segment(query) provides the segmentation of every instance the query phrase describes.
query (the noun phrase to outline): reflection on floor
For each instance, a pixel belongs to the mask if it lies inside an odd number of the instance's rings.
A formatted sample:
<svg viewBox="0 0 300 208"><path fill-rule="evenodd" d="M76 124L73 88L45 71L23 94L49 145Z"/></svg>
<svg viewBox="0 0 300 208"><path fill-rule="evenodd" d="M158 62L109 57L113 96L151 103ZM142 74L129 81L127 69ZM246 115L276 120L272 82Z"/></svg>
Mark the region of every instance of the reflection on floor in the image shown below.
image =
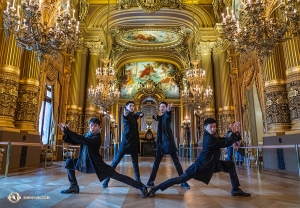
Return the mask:
<svg viewBox="0 0 300 208"><path fill-rule="evenodd" d="M37 208L44 207L87 207L91 208L96 207L120 207L165 208L174 207L178 208L185 207L263 207L300 207L300 178L296 175L293 176L282 173L275 173L264 171L258 172L255 167L248 168L244 166L236 166L242 189L247 192L251 192L252 196L248 198L238 197L232 197L230 193L231 188L229 175L225 173L214 174L209 186L193 179L188 182L191 186L191 190L186 190L178 186L174 186L162 192L158 191L156 197L143 199L139 190L132 188L113 180L109 184L109 188L103 189L95 174L84 174L76 172L77 179L80 186L80 194L68 195L60 194L61 190L68 188L69 185L66 172L64 168L64 162L57 162L44 171L43 169L19 173L10 173L8 178L0 176L0 203L1 207L22 207L29 208L33 207ZM170 157L164 157L159 170L155 184L157 184L171 177L177 176L177 173ZM154 158L140 157L140 169L142 182L146 183L150 174ZM130 157L125 157L117 168L118 172L134 177ZM184 170L192 163L182 158L181 163ZM17 201L17 194L22 198L16 203L11 203ZM8 199L9 194L12 197Z"/></svg>

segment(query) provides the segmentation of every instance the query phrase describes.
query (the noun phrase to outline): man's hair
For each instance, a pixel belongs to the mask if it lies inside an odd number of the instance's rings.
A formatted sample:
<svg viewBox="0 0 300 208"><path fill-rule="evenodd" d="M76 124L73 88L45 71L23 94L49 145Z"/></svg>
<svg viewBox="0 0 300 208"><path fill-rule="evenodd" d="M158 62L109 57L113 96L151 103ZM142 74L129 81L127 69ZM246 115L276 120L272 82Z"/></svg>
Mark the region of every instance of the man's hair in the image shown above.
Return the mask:
<svg viewBox="0 0 300 208"><path fill-rule="evenodd" d="M93 118L91 118L89 122L90 125L91 123L100 125L101 122L100 119L99 119L95 117Z"/></svg>
<svg viewBox="0 0 300 208"><path fill-rule="evenodd" d="M204 126L208 126L206 125L210 124L216 123L216 120L212 118L207 118L204 122Z"/></svg>
<svg viewBox="0 0 300 208"><path fill-rule="evenodd" d="M163 104L167 107L168 107L168 103L164 101L159 103L161 104L159 105Z"/></svg>
<svg viewBox="0 0 300 208"><path fill-rule="evenodd" d="M134 104L135 105L134 101L129 101L126 103L126 107L127 106L130 104Z"/></svg>

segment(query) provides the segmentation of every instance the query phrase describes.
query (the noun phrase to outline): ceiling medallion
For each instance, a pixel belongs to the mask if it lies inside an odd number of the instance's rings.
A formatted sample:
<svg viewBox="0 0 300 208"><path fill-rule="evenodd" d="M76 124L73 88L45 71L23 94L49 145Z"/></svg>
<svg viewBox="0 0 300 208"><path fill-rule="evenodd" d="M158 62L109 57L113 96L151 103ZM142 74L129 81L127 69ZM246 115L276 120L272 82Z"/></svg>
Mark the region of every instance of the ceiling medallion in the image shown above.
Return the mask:
<svg viewBox="0 0 300 208"><path fill-rule="evenodd" d="M161 9L164 4L168 2L165 0L136 0L137 4L141 10L142 10L146 13L153 13Z"/></svg>

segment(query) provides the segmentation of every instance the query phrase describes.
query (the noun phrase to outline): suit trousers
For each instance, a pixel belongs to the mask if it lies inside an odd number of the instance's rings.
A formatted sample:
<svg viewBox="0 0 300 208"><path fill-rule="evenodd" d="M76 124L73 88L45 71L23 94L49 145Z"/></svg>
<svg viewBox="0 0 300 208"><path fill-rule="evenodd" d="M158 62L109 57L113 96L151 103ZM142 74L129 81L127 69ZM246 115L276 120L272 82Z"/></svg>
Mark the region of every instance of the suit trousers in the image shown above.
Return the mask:
<svg viewBox="0 0 300 208"><path fill-rule="evenodd" d="M236 172L235 165L233 161L219 161L221 165L217 167L218 170L216 171L220 172L220 171L224 172L229 173L231 181L232 189L237 190L240 185L238 177ZM155 191L159 190L159 189L163 191L168 188L176 184L180 184L189 180L194 177L192 177L192 176L185 172L185 173L179 176L180 177L171 178L155 187L154 188ZM197 174L201 174L201 171L198 171ZM204 171L203 174L205 174Z"/></svg>
<svg viewBox="0 0 300 208"><path fill-rule="evenodd" d="M152 171L150 177L148 181L155 181L156 175L157 174L160 163L164 155L165 154L162 154L158 151L157 150L155 161L153 165ZM172 159L179 176L181 176L183 174L183 170L178 158L177 153L175 152L173 153L170 154L170 155Z"/></svg>
<svg viewBox="0 0 300 208"><path fill-rule="evenodd" d="M125 175L116 172L110 177L112 178L123 183L133 187L141 190L143 186L143 185L140 181L136 181L133 179ZM78 185L77 182L75 174L75 170L69 169L67 169L68 174L68 178L70 182L70 185L73 186Z"/></svg>
<svg viewBox="0 0 300 208"><path fill-rule="evenodd" d="M131 154L133 169L134 169L135 179L136 181L140 181L140 177L138 161L138 153ZM116 157L111 164L111 168L112 167L115 169L120 162L124 156L125 155L123 151L118 151L118 153ZM103 183L103 184L107 186L109 182L110 179L108 178L106 178Z"/></svg>

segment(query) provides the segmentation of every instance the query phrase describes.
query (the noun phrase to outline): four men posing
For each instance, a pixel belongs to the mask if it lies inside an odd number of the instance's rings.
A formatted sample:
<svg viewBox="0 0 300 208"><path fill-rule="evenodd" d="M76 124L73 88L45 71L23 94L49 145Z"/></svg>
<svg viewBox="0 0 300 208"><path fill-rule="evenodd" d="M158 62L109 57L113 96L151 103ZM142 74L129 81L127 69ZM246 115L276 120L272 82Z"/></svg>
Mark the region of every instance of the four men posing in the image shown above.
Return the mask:
<svg viewBox="0 0 300 208"><path fill-rule="evenodd" d="M147 184L148 187L152 187L148 193L146 186L140 180L140 176L138 163L139 143L140 145L137 119L144 117L143 112L134 113L134 101L128 101L124 109L123 116L124 130L121 144L116 157L109 167L103 160L99 152L101 142L100 127L100 120L96 118L91 119L89 123L90 127L90 131L86 134L81 136L69 130L68 125L62 124L58 124L64 133L63 141L72 144L81 144L78 158L74 159L70 159L66 161L66 167L70 184L70 188L60 193L79 193L79 189L75 175L75 170L85 173L96 173L100 181L105 180L102 185L104 188L108 187L109 177L141 190L143 199L148 196L153 197L158 189L163 190L175 184L179 184L188 190L190 187L186 182L192 178L208 184L213 174L221 171L229 173L232 186L231 196L251 196L238 188L240 185L233 161L220 161L220 148L227 147L240 139L236 133L239 131L239 123L233 124L232 131L228 138L221 138L216 135L216 121L210 117L204 121L205 129L203 143L203 148L198 158L184 173L177 155L177 150L170 124L171 124L171 113L172 104L169 105L165 102L161 102L159 107L162 115L153 114L153 119L158 121L156 144L157 151L151 174ZM179 176L180 177L172 178L154 187L154 183L160 162L165 154L170 154ZM135 180L127 176L118 173L114 170L126 153L131 155L135 176Z"/></svg>

